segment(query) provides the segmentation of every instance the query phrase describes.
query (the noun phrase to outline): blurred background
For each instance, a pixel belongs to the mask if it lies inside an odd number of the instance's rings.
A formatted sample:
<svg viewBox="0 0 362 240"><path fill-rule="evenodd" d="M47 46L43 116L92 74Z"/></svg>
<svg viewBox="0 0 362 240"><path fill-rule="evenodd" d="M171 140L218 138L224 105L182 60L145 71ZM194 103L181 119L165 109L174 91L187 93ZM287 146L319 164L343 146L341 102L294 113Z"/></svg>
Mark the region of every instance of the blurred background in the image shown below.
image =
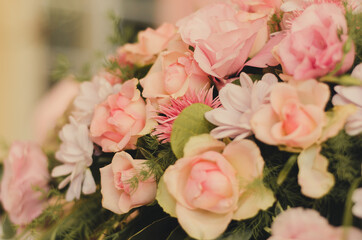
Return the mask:
<svg viewBox="0 0 362 240"><path fill-rule="evenodd" d="M57 101L68 95L69 101L75 93L74 82L65 84L59 87L54 96L48 96L51 88L69 73L73 73L80 79L89 77L100 67L105 57L116 49L122 42L135 39L135 33L149 26L155 27L163 21L174 22L183 16L195 10L205 3L214 0L109 0L105 1L93 0L64 0L60 1L50 0L0 0L0 142L10 142L14 140L23 140L34 139L35 132L49 121L44 115L54 115L58 108L49 109L50 101L55 107ZM34 126L34 111L38 116Z"/></svg>

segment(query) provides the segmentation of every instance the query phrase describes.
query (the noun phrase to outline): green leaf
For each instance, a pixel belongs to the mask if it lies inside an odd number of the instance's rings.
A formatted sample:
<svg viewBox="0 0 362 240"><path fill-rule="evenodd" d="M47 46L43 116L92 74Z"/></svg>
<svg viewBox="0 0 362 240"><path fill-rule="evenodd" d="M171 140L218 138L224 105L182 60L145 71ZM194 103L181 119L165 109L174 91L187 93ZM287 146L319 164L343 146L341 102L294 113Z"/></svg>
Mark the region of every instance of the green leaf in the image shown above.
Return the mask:
<svg viewBox="0 0 362 240"><path fill-rule="evenodd" d="M171 147L173 151L177 158L183 157L183 150L185 145L190 137L198 135L205 133L208 133L215 127L205 119L204 114L213 109L205 104L200 103L196 103L191 105L183 110L179 115L174 122L171 137Z"/></svg>
<svg viewBox="0 0 362 240"><path fill-rule="evenodd" d="M298 155L292 155L288 160L281 171L278 176L277 183L279 185L281 185L287 177L294 164L296 163Z"/></svg>
<svg viewBox="0 0 362 240"><path fill-rule="evenodd" d="M350 188L347 195L347 200L345 204L345 207L343 221L343 225L344 227L348 227L352 226L353 221L352 210L352 204L353 206L352 198L353 192L357 189L359 185L362 181L362 177L358 177L360 178L355 179ZM345 232L344 233L345 235Z"/></svg>
<svg viewBox="0 0 362 240"><path fill-rule="evenodd" d="M3 226L2 225L3 231L3 236L1 236L5 239L10 239L14 237L16 233L16 230L14 226L11 222L7 214L4 219Z"/></svg>
<svg viewBox="0 0 362 240"><path fill-rule="evenodd" d="M335 76L329 75L327 75L320 78L320 81L325 82L333 83L335 84L349 86L361 86L362 84L360 80L349 75Z"/></svg>

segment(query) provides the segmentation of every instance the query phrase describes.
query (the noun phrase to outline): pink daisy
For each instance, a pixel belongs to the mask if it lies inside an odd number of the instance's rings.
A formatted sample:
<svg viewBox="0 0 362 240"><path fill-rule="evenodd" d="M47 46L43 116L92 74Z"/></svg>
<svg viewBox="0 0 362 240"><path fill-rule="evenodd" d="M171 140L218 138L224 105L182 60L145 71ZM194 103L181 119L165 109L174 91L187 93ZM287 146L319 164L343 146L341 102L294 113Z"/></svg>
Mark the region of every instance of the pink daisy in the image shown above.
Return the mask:
<svg viewBox="0 0 362 240"><path fill-rule="evenodd" d="M153 135L157 136L158 140L162 143L170 142L170 138L172 130L173 123L177 117L182 111L182 110L191 105L195 103L202 103L211 107L215 109L221 106L220 102L219 97L213 98L213 87L207 90L204 88L198 93L193 91L189 91L183 96L179 98L175 99L171 98L170 102L166 104L162 104L159 106L159 110L155 110L160 114L154 118L158 123L158 124L152 134Z"/></svg>

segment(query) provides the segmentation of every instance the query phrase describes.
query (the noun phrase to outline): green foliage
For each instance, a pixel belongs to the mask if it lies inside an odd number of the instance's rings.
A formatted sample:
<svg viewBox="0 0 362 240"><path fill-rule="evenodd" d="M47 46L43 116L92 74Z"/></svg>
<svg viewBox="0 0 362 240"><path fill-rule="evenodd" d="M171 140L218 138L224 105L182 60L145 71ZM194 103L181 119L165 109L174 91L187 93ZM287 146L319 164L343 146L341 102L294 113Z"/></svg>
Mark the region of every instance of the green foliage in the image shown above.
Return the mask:
<svg viewBox="0 0 362 240"><path fill-rule="evenodd" d="M127 80L133 78L134 74L134 69L130 66L121 66L118 61L111 59L106 59L103 65L106 70L114 75L119 77L119 78Z"/></svg>
<svg viewBox="0 0 362 240"><path fill-rule="evenodd" d="M350 187L355 180L361 176L361 166L362 160L361 156L362 148L362 136L360 135L352 137L348 135L342 130L336 137L330 139L322 145L322 153L329 161L329 166L328 170L334 175L336 184L329 193L322 198L315 201L313 207L317 210L333 224L338 226L342 224L343 217L345 209L346 201Z"/></svg>
<svg viewBox="0 0 362 240"><path fill-rule="evenodd" d="M157 234L167 235L167 233L172 231L173 227L177 225L176 219L170 217L165 213L162 210L158 205L153 205L155 206L143 207L138 209L134 211L134 215L136 215L133 220L128 220L127 224L121 225L116 228L112 233L106 234L104 240L132 239L134 240L138 239L147 240L151 240L158 236Z"/></svg>
<svg viewBox="0 0 362 240"><path fill-rule="evenodd" d="M181 158L183 155L183 150L185 145L190 137L198 135L205 133L209 133L215 126L209 122L205 119L204 114L213 109L205 104L200 103L196 103L189 106L183 110L175 120L173 124L171 138L171 146L173 151L177 158Z"/></svg>
<svg viewBox="0 0 362 240"><path fill-rule="evenodd" d="M151 175L155 176L157 183L167 168L167 167L175 163L176 158L172 151L169 143L160 144L155 136L146 135L138 139L137 143L137 147L136 158L147 159L146 165L149 168L148 175L143 177L146 178ZM146 172L142 174L147 174Z"/></svg>
<svg viewBox="0 0 362 240"><path fill-rule="evenodd" d="M362 61L362 37L361 39L362 33L361 29L362 23L362 13L357 14L353 14L351 9L346 8L346 16L348 27L349 35L352 39L355 45L356 56L354 65L356 65Z"/></svg>
<svg viewBox="0 0 362 240"><path fill-rule="evenodd" d="M278 151L276 147L270 146L257 142L261 150L261 152L265 160L264 183L272 189L282 208L285 209L288 207L298 207L313 208L321 213L332 224L340 226L342 223L348 190L355 179L359 177L361 173L361 165L362 139L361 135L353 137L349 136L342 130L336 137L330 139L322 145L322 153L329 161L329 171L334 174L336 183L330 192L320 199L313 199L303 196L300 191L300 187L297 180L298 170L297 164L290 166L286 166L287 161L291 155L290 153ZM281 185L278 185L277 179L280 174L286 167L290 168L289 173Z"/></svg>
<svg viewBox="0 0 362 240"><path fill-rule="evenodd" d="M282 21L282 13L280 12L281 13L277 13L273 14L268 22L268 26L270 30L270 34L271 33L277 32L281 30L280 24Z"/></svg>
<svg viewBox="0 0 362 240"><path fill-rule="evenodd" d="M65 78L70 75L71 70L71 65L69 59L64 55L58 55L55 68L51 71L50 77L51 81L51 85ZM90 80L92 75L91 70L91 63L89 62L83 65L79 72L74 75L74 79L80 82L88 81Z"/></svg>
<svg viewBox="0 0 362 240"><path fill-rule="evenodd" d="M55 68L51 71L50 80L51 78L52 83L54 83L64 78L69 75L70 65L69 59L64 55L58 55L57 57L56 64Z"/></svg>
<svg viewBox="0 0 362 240"><path fill-rule="evenodd" d="M50 202L50 203L48 207L44 210L43 210L42 214L31 222L27 227L28 230L34 230L37 228L45 227L49 226L57 221L63 215L64 211L64 209L67 203L65 202L64 201L62 193L57 189L53 188L51 189L50 189L48 193L43 193L43 197L47 199L52 199L48 201Z"/></svg>
<svg viewBox="0 0 362 240"><path fill-rule="evenodd" d="M255 239L267 239L270 234L263 229L267 226L270 226L272 222L273 213L269 211L260 211L256 216L250 219L245 220L241 221L233 221L223 235L216 240L229 239L240 239L244 240Z"/></svg>
<svg viewBox="0 0 362 240"><path fill-rule="evenodd" d="M114 45L116 46L120 46L125 44L126 43L130 43L136 41L136 35L138 31L135 28L134 24L127 24L127 21L126 23L118 16L112 11L108 12L108 17L112 23L113 31L112 35L108 37L109 42Z"/></svg>
<svg viewBox="0 0 362 240"><path fill-rule="evenodd" d="M362 136L358 135L353 137L348 135L342 130L336 137L330 139L322 145L322 154L329 159L330 163L329 169L335 176L337 182L346 182L350 185L355 179L361 175L361 164L362 160L361 156L362 148Z"/></svg>
<svg viewBox="0 0 362 240"><path fill-rule="evenodd" d="M92 63L88 62L84 64L83 65L81 69L78 73L75 74L75 79L80 82L88 81L91 80L92 76L91 68L91 64Z"/></svg>
<svg viewBox="0 0 362 240"><path fill-rule="evenodd" d="M152 65L139 66L135 65L134 66L126 65L122 65L117 61L113 59L106 59L103 65L106 70L116 76L124 80L128 80L134 78L141 79L145 77Z"/></svg>
<svg viewBox="0 0 362 240"><path fill-rule="evenodd" d="M5 215L4 219L2 223L2 228L3 234L1 235L2 239L11 239L15 236L16 232L16 228L15 227L11 222L8 215Z"/></svg>
<svg viewBox="0 0 362 240"><path fill-rule="evenodd" d="M58 219L55 225L51 227L49 231L40 238L43 239L49 239L53 240L62 239L76 240L83 239L89 239L96 238L100 236L105 232L113 228L114 223L118 223L120 219L114 217L114 214L107 210L102 208L101 201L101 196L99 192L89 196L90 197L85 197L75 202L71 210L67 215L62 218Z"/></svg>

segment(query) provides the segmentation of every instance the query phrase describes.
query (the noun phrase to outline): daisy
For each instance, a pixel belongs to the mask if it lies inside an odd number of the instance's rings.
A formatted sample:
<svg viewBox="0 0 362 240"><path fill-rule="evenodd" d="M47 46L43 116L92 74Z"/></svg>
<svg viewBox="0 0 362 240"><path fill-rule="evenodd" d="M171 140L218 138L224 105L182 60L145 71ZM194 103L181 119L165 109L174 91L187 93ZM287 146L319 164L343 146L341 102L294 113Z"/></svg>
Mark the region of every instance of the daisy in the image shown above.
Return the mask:
<svg viewBox="0 0 362 240"><path fill-rule="evenodd" d="M195 103L202 103L211 107L215 109L220 106L220 102L218 96L213 100L213 88L207 90L203 89L198 93L192 91L188 91L185 95L179 98L175 99L171 98L170 103L166 104L160 104L159 109L155 111L160 114L154 118L158 123L158 124L152 134L153 135L157 136L158 140L162 143L170 142L170 138L172 130L173 123L177 117L182 111L182 110L191 105Z"/></svg>

